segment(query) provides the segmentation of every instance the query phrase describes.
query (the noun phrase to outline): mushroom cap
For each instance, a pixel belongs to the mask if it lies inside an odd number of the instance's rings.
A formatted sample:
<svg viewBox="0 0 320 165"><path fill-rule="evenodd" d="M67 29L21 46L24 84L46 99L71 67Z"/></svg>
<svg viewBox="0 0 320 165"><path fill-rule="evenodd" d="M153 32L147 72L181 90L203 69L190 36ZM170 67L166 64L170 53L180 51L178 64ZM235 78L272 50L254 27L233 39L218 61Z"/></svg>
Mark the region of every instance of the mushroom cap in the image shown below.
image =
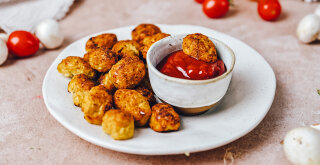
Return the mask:
<svg viewBox="0 0 320 165"><path fill-rule="evenodd" d="M7 60L8 54L8 49L6 43L4 41L0 40L0 65L2 65Z"/></svg>
<svg viewBox="0 0 320 165"><path fill-rule="evenodd" d="M297 35L300 40L305 43L309 43L317 39L320 29L320 17L315 14L311 14L306 16L299 22L297 30Z"/></svg>
<svg viewBox="0 0 320 165"><path fill-rule="evenodd" d="M314 14L316 14L319 18L320 16L320 5L318 5L318 6L315 10Z"/></svg>
<svg viewBox="0 0 320 165"><path fill-rule="evenodd" d="M0 40L2 40L6 43L8 40L9 35L5 33L0 33Z"/></svg>
<svg viewBox="0 0 320 165"><path fill-rule="evenodd" d="M310 127L300 127L292 130L285 136L284 143L283 145L285 154L288 160L290 160L293 164L298 165L319 165L320 163L320 131Z"/></svg>
<svg viewBox="0 0 320 165"><path fill-rule="evenodd" d="M39 39L42 44L48 49L54 49L62 45L64 38L58 22L52 19L46 19L37 25L35 32L36 35Z"/></svg>

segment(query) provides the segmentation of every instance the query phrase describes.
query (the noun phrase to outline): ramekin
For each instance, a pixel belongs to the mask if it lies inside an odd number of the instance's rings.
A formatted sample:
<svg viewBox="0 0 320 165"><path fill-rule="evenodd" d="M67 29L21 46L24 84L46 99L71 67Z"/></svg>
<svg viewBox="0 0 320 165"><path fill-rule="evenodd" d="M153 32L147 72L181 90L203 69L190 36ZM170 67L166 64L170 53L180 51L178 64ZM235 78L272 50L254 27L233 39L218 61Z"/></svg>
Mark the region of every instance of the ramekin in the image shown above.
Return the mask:
<svg viewBox="0 0 320 165"><path fill-rule="evenodd" d="M215 78L204 80L190 80L177 78L168 76L158 71L156 67L159 62L171 53L182 49L182 44L184 37L188 34L180 34L167 37L153 44L147 52L147 62L150 81L153 89L158 98L162 101L172 105L178 109L181 113L190 115L202 113L215 106L223 97L226 93L230 83L235 62L235 57L234 53L227 45L216 39L209 37L209 38L215 45L219 57L225 64L227 71L223 74Z"/></svg>

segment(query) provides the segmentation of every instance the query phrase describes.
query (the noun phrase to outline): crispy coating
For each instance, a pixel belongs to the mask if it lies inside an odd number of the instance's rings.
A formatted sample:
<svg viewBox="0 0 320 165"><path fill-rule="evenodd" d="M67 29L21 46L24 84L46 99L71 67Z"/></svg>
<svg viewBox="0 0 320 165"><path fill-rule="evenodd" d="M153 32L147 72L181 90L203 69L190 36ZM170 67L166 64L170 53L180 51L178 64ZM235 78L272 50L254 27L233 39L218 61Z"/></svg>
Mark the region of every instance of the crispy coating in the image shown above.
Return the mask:
<svg viewBox="0 0 320 165"><path fill-rule="evenodd" d="M152 91L153 91L150 81L148 73L147 72L145 76L138 86L142 86Z"/></svg>
<svg viewBox="0 0 320 165"><path fill-rule="evenodd" d="M86 53L88 57L84 56L85 57L87 58L89 63L92 68L100 72L106 72L110 70L113 65L117 62L117 55L110 50L109 49L101 48L97 48Z"/></svg>
<svg viewBox="0 0 320 165"><path fill-rule="evenodd" d="M116 140L124 140L132 138L134 135L134 121L133 116L129 113L116 109L111 109L105 113L104 118L103 116L102 128L105 133L111 135L112 138Z"/></svg>
<svg viewBox="0 0 320 165"><path fill-rule="evenodd" d="M114 102L116 106L117 107L123 111L130 113L134 117L135 123L138 126L144 126L147 122L151 114L151 109L146 97L142 96L141 94L134 90L126 89L120 89L115 92L114 97Z"/></svg>
<svg viewBox="0 0 320 165"><path fill-rule="evenodd" d="M166 37L170 36L170 34L164 33L158 33L152 36L145 37L142 42L142 44L145 46L141 47L141 51L144 59L146 59L146 56L149 49L154 43Z"/></svg>
<svg viewBox="0 0 320 165"><path fill-rule="evenodd" d="M89 63L89 54L87 52L85 55L84 53L83 60Z"/></svg>
<svg viewBox="0 0 320 165"><path fill-rule="evenodd" d="M71 80L68 85L68 91L72 94L74 105L79 106L81 106L83 102L85 95L89 92L92 87L94 87L95 83L86 76L87 75L81 74L77 74L79 75L74 76Z"/></svg>
<svg viewBox="0 0 320 165"><path fill-rule="evenodd" d="M148 102L151 104L156 102L156 99L155 99L153 91L149 89L145 86L140 86L140 85L134 89L143 96L147 98Z"/></svg>
<svg viewBox="0 0 320 165"><path fill-rule="evenodd" d="M135 41L131 40L121 40L123 41L119 41L113 46L112 51L116 53L120 58L127 56L135 56L139 57L140 51L139 53L140 48L140 44Z"/></svg>
<svg viewBox="0 0 320 165"><path fill-rule="evenodd" d="M140 49L143 59L146 59L147 55L147 53L149 49L151 46L142 46Z"/></svg>
<svg viewBox="0 0 320 165"><path fill-rule="evenodd" d="M98 80L98 82L106 88L107 92L112 93L114 92L116 88L115 87L110 79L110 74L108 73L110 72L106 73L100 76Z"/></svg>
<svg viewBox="0 0 320 165"><path fill-rule="evenodd" d="M170 36L170 34L164 33L157 33L157 34L150 36L145 37L142 42L143 45L150 46L156 42L166 37Z"/></svg>
<svg viewBox="0 0 320 165"><path fill-rule="evenodd" d="M217 59L217 54L215 46L213 42L206 36L202 34L198 33L193 33L195 34L190 34L186 36L183 40L182 48L184 53L195 58L206 62L211 63L215 62Z"/></svg>
<svg viewBox="0 0 320 165"><path fill-rule="evenodd" d="M112 108L112 102L113 104L112 97L108 92L107 92L105 87L101 85L99 85L92 88L91 89L87 95L85 95L84 101L81 107L82 107L82 111L84 112L84 117L88 122L92 124L101 125L103 116L104 116L105 111L106 111Z"/></svg>
<svg viewBox="0 0 320 165"><path fill-rule="evenodd" d="M158 132L173 131L178 130L180 126L180 118L178 114L176 113L171 105L163 103L158 103L152 107L152 114L150 118L149 125L153 130Z"/></svg>
<svg viewBox="0 0 320 165"><path fill-rule="evenodd" d="M109 73L110 73L110 78L115 87L119 89L133 88L140 83L140 82L144 77L146 73L146 70L145 65L138 57L134 56L129 56L131 57L125 57L119 61L114 65L112 67Z"/></svg>
<svg viewBox="0 0 320 165"><path fill-rule="evenodd" d="M84 74L90 78L94 78L96 76L96 72L83 58L74 56L68 56L59 63L57 67L58 72L59 72L65 76L70 78L76 75L80 74Z"/></svg>
<svg viewBox="0 0 320 165"><path fill-rule="evenodd" d="M138 43L142 42L142 41L145 37L154 35L161 32L160 28L153 24L141 24L137 26L132 32L132 40L134 40L138 42Z"/></svg>
<svg viewBox="0 0 320 165"><path fill-rule="evenodd" d="M92 37L87 41L86 46L86 51L89 52L91 50L95 49L99 47L108 48L106 49L111 49L113 45L117 42L117 36L115 34L109 33L104 33L106 34L101 34L94 37Z"/></svg>

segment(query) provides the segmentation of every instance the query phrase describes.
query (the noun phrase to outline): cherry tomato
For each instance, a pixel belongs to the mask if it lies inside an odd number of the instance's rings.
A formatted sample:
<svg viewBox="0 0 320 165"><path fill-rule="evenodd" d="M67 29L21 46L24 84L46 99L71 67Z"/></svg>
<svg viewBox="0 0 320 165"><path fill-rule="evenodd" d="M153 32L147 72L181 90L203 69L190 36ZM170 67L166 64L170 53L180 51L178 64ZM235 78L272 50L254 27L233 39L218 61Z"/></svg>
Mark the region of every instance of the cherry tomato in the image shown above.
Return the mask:
<svg viewBox="0 0 320 165"><path fill-rule="evenodd" d="M199 3L203 3L205 1L203 0L194 0Z"/></svg>
<svg viewBox="0 0 320 165"><path fill-rule="evenodd" d="M25 31L15 31L11 33L8 38L7 45L8 48L11 53L18 57L27 57L36 53L39 48L39 41L36 36L29 32Z"/></svg>
<svg viewBox="0 0 320 165"><path fill-rule="evenodd" d="M223 16L228 12L229 8L229 4L228 0L205 0L203 3L203 11L208 17L213 18L219 18Z"/></svg>
<svg viewBox="0 0 320 165"><path fill-rule="evenodd" d="M281 12L281 6L278 0L259 0L258 3L258 12L261 18L267 21L273 21L277 19L280 16Z"/></svg>

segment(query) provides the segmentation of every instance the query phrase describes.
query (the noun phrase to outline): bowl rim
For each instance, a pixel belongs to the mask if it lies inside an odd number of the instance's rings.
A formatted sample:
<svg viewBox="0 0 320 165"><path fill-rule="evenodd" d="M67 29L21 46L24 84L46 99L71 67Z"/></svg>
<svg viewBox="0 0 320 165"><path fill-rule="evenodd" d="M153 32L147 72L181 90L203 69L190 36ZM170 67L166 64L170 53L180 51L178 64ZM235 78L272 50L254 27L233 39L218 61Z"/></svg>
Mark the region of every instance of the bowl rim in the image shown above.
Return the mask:
<svg viewBox="0 0 320 165"><path fill-rule="evenodd" d="M179 34L177 35L172 35L164 38L158 41L151 46L148 51L146 60L147 60L148 69L150 69L158 76L163 78L166 80L182 84L206 84L215 82L225 78L226 77L233 71L235 63L235 55L232 49L227 45L221 41L210 36L206 35L210 40L213 40L224 46L230 54L232 59L231 66L231 68L226 70L228 71L217 77L209 79L203 80L191 80L178 78L169 76L162 73L151 63L150 58L150 53L159 43L166 42L172 38L183 37L181 36L186 36L189 34Z"/></svg>

